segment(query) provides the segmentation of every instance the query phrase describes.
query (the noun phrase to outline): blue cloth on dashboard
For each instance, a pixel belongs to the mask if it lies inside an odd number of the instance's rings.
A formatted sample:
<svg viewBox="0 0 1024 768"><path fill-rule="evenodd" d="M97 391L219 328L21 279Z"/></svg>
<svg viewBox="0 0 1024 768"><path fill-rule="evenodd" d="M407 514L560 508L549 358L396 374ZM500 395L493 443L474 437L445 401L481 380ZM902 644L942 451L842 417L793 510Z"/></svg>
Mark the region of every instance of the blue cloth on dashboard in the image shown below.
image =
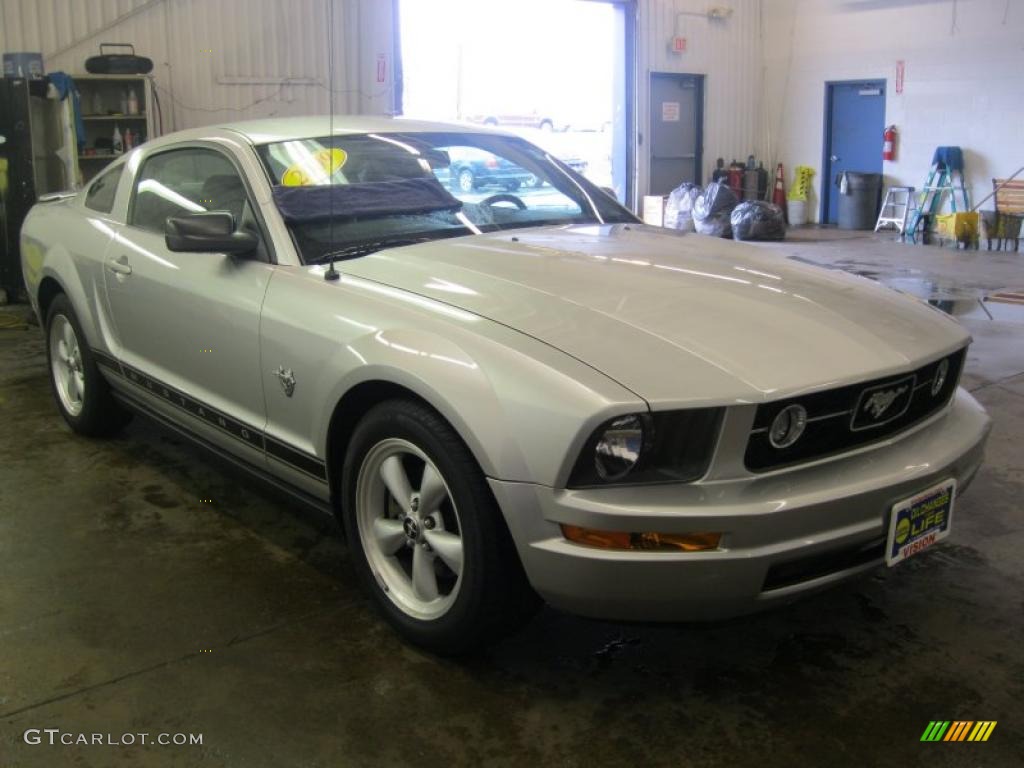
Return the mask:
<svg viewBox="0 0 1024 768"><path fill-rule="evenodd" d="M274 201L285 220L290 223L301 223L333 218L359 218L422 214L440 211L458 211L463 204L454 197L433 177L425 177L361 183L287 187L278 185L273 188Z"/></svg>
<svg viewBox="0 0 1024 768"><path fill-rule="evenodd" d="M72 99L77 141L80 147L84 147L86 142L85 126L81 111L79 93L72 77L64 72L59 71L47 74L49 81L53 84L61 100L66 99L70 93Z"/></svg>

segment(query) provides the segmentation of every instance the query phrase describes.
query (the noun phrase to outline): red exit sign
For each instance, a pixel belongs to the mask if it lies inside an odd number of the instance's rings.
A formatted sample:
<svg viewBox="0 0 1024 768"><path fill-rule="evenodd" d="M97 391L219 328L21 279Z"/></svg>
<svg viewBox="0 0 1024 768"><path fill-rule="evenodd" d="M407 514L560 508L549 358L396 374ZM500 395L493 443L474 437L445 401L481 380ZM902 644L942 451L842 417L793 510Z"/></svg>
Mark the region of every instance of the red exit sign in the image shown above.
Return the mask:
<svg viewBox="0 0 1024 768"><path fill-rule="evenodd" d="M672 40L671 44L673 53L684 53L687 48L687 37L675 36Z"/></svg>

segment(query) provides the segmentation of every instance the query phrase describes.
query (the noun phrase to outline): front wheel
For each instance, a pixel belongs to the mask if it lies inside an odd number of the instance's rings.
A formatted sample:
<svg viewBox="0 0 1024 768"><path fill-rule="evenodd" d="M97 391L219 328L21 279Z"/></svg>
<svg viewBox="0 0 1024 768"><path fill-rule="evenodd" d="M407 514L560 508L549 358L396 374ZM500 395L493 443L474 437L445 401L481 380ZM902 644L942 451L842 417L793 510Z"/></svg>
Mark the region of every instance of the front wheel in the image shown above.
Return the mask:
<svg viewBox="0 0 1024 768"><path fill-rule="evenodd" d="M514 629L528 617L538 602L525 578L509 534L481 470L460 438L436 412L413 401L395 400L377 405L362 419L352 438L343 473L343 520L359 579L389 623L410 641L443 655L463 654Z"/></svg>
<svg viewBox="0 0 1024 768"><path fill-rule="evenodd" d="M51 386L57 406L68 425L77 433L89 436L107 436L117 431L126 422L126 414L113 399L109 386L100 373L70 302L64 294L59 294L52 302L47 313L46 324L47 355L49 364Z"/></svg>

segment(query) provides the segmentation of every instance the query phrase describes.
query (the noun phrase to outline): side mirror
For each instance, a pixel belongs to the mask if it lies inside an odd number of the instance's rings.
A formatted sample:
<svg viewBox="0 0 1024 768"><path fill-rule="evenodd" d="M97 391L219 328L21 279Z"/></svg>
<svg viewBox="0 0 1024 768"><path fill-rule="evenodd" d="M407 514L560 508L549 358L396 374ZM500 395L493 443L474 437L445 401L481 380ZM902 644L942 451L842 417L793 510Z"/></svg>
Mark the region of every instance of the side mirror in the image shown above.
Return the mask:
<svg viewBox="0 0 1024 768"><path fill-rule="evenodd" d="M187 214L168 218L165 227L165 241L169 250L177 252L211 252L237 254L251 253L259 246L256 236L248 232L236 231L234 217L231 213L224 211L212 211Z"/></svg>

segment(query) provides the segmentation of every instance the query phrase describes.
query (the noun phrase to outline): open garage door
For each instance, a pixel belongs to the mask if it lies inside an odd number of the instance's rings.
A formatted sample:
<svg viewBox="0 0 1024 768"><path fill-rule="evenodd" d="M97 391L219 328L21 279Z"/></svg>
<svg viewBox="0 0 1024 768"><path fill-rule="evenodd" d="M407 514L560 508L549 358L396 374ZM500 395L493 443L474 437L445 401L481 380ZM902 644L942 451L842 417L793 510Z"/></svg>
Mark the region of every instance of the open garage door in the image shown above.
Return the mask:
<svg viewBox="0 0 1024 768"><path fill-rule="evenodd" d="M634 168L633 53L635 7L632 2L598 2L586 0L398 0L403 79L400 112L409 117L489 125L515 132L545 149L599 185L613 190L620 201L632 205Z"/></svg>

